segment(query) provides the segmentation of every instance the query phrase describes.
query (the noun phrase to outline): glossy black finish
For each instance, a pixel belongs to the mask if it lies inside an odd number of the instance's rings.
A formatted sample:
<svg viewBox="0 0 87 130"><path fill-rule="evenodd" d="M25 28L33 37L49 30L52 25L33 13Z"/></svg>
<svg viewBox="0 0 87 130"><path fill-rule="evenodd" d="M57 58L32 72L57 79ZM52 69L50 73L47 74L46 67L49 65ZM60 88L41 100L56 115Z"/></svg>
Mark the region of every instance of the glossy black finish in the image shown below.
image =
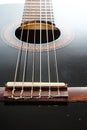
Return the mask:
<svg viewBox="0 0 87 130"><path fill-rule="evenodd" d="M57 56L59 80L68 84L68 86L86 86L87 84L87 44L86 30L84 26L82 26L82 29L76 28L73 31L75 34L74 38L69 45L63 48L56 51L57 52ZM1 76L0 77L0 85L2 86L8 81L13 81L14 77L16 62L17 57L18 49L17 49L10 47L5 43L1 37L0 38L0 60L1 58L0 72ZM20 21L18 22L21 23L21 20L20 20L22 16L23 5L16 5L18 6L13 5L8 9L9 6L5 5L2 5L0 9L1 10L0 13L1 17L3 14L3 17L0 22L0 25L1 35L3 35L3 28L5 28L5 26L16 21ZM48 66L47 57L48 53L46 52L42 52L42 81L48 81ZM26 77L25 81L31 81L32 79L32 68L33 58L33 54L32 52L28 52L27 66L27 70ZM50 51L49 55L50 57L50 73L51 81L56 81L56 75L55 62L54 51ZM37 51L35 54L35 81L39 81L40 79L39 73L40 69L40 55ZM23 64L25 51L22 52L22 57L20 70L18 78L18 81L22 80L23 68ZM14 13L14 17L13 15ZM84 22L86 22L85 20ZM3 55L3 59L2 57Z"/></svg>
<svg viewBox="0 0 87 130"><path fill-rule="evenodd" d="M2 103L0 105L0 129L5 130L5 129L14 130L37 129L44 130L48 129L51 130L55 129L56 130L61 129L61 130L65 129L74 130L80 129L78 130L86 129L87 127L87 103L74 103L69 104L66 106L32 106L26 105L28 106L22 105L13 105L7 106ZM68 84L68 86L87 86L87 37L86 22L87 24L86 19L82 20L84 21L83 23L79 23L81 28L75 25L73 31L75 32L75 36L71 43L67 46L57 51L58 68L59 72L59 77L60 81L62 81ZM3 37L2 35L0 38L0 86L4 86L5 83L9 81L13 81L16 62L17 54L18 50L7 45L1 37ZM1 36L3 32L3 28L7 25L18 20L21 24L20 20L22 15L23 5L1 5L0 8L0 16L2 17L0 20L0 34ZM42 81L46 81L48 80L47 67L47 53L43 51L42 56ZM52 50L50 53L51 80L52 81L56 81L55 67L54 60L54 53ZM31 81L32 77L31 78L32 70L32 52L28 52L29 58L28 62L29 66L30 67L27 67L26 81ZM37 51L35 57L35 81L39 81L39 61L38 56L39 58L39 54ZM21 78L22 80L22 75L23 65L21 65L20 69L20 73L18 77L18 82ZM78 26L78 21L76 21L76 23ZM21 64L24 63L22 59Z"/></svg>

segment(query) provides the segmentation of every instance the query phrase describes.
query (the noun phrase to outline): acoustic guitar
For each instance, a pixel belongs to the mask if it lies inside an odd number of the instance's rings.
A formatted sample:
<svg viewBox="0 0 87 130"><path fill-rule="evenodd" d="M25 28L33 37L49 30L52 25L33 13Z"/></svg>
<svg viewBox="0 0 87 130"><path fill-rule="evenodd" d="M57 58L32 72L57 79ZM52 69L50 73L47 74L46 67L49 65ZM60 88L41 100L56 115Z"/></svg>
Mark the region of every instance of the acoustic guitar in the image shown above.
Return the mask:
<svg viewBox="0 0 87 130"><path fill-rule="evenodd" d="M55 14L58 18L54 18L54 13L53 9L53 5L51 0L25 0L25 4L20 7L18 6L10 6L6 7L6 5L1 6L0 11L1 20L0 21L0 35L1 33L0 42L0 97L0 101L14 102L43 103L53 103L68 102L87 101L87 86L86 88L87 82L87 43L86 45L87 39L86 33L87 31L85 27L87 20L76 18L71 17L71 23L69 18L63 18L62 13L57 11ZM74 22L75 19L75 24Z"/></svg>

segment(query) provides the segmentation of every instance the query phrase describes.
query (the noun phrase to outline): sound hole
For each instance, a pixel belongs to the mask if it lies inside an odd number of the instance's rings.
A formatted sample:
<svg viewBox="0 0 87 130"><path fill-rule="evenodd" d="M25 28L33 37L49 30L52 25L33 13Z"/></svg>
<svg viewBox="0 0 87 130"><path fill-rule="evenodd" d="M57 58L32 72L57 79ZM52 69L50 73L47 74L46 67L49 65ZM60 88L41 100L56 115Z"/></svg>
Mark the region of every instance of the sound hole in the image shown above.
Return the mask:
<svg viewBox="0 0 87 130"><path fill-rule="evenodd" d="M53 25L48 23L47 25L45 22L41 24L41 27L39 22L35 23L31 22L33 23L29 23L25 24L27 23L22 24L19 28L16 29L15 33L16 37L20 40L21 39L22 41L34 44L35 43L36 44L40 44L40 41L41 43L41 44L54 41L55 40L59 38L60 34L60 30ZM23 33L22 38L21 37L21 33L23 29ZM41 42L40 40L40 34L41 35Z"/></svg>

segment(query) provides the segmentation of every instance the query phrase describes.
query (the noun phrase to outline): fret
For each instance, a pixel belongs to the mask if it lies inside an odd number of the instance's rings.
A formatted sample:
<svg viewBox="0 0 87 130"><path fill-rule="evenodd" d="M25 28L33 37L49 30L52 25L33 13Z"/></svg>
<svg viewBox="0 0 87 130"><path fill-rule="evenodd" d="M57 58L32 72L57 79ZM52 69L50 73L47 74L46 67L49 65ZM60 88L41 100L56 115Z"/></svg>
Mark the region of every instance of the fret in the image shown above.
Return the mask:
<svg viewBox="0 0 87 130"><path fill-rule="evenodd" d="M45 2L45 1L41 1L40 3L40 0L38 1L34 0L36 1L32 0L34 1L30 0L32 1L26 1L25 4L27 3L30 4L30 3L34 4L32 3L37 4L41 4L39 3L44 4ZM52 4L52 2L50 1L46 1L47 4L49 3Z"/></svg>
<svg viewBox="0 0 87 130"><path fill-rule="evenodd" d="M28 19L26 20L35 19L36 21L36 19L40 20L40 16L29 16L31 17L26 16L22 18L23 20ZM55 19L53 18L55 17L50 17L50 16L46 18L46 16L42 16L44 17L41 17L41 21L43 18L46 22L46 19L51 21ZM51 19L52 19L52 20L51 20Z"/></svg>
<svg viewBox="0 0 87 130"><path fill-rule="evenodd" d="M54 17L54 16L53 12L50 12L50 11L46 13L46 11L41 11L41 15L38 9L37 11L33 10L35 11L30 10L32 11L28 13L28 11L22 13L24 14L22 15L23 17L26 16L32 16L30 15L35 16L39 16L37 15L43 16L43 15L47 16Z"/></svg>
<svg viewBox="0 0 87 130"><path fill-rule="evenodd" d="M24 4L27 5L32 5L30 4L35 5L40 5L40 3L36 2L38 3L32 2L28 2ZM52 3L48 2L50 3L46 3L46 5L52 5ZM45 5L44 1L43 4L41 1L41 5Z"/></svg>
<svg viewBox="0 0 87 130"><path fill-rule="evenodd" d="M29 21L33 20L34 22L34 19L39 21L39 18L23 18L23 22L24 20ZM50 20L51 21L55 21L50 18L47 19L49 21ZM45 20L46 21L46 18L42 18L41 20Z"/></svg>
<svg viewBox="0 0 87 130"><path fill-rule="evenodd" d="M37 19L29 19L31 20L27 19L22 20L22 24L23 23L30 21L28 22L36 21L40 21ZM55 24L54 19L53 21L50 19L47 20L49 21L53 24ZM42 21L46 21L46 19L42 19Z"/></svg>
<svg viewBox="0 0 87 130"><path fill-rule="evenodd" d="M31 18L26 17L22 19L25 20L30 21L32 19L38 20L39 22L40 17L29 17ZM49 18L51 17L45 18L47 17L43 17L42 16L41 21L43 20L47 21L45 20L50 21L48 20L53 21L54 21L54 18Z"/></svg>
<svg viewBox="0 0 87 130"><path fill-rule="evenodd" d="M36 6L34 7L38 6L42 6L41 7L43 6L46 7L50 7L48 8L52 7L52 5L48 3L49 4L44 5L46 4L34 4L30 3L32 4L26 4L24 5L29 7L30 6Z"/></svg>
<svg viewBox="0 0 87 130"><path fill-rule="evenodd" d="M45 17L50 18L54 18L52 14L52 16L43 14L43 15L40 16L40 14L35 14L37 15L33 14L31 15L27 14L22 16L24 17L22 18L26 17L24 18L28 17L27 18L37 17L41 17L42 19L42 17L47 18Z"/></svg>
<svg viewBox="0 0 87 130"><path fill-rule="evenodd" d="M21 19L34 19L34 18L39 20L41 20L37 18L40 18L40 17L35 17L29 16L31 17L24 17ZM52 18L53 17L48 17L48 19L54 19L54 17ZM43 18L46 19L46 17L42 17L41 18L42 20Z"/></svg>
<svg viewBox="0 0 87 130"><path fill-rule="evenodd" d="M39 13L40 15L40 11L36 10L35 12L35 10L31 10L31 12L30 12L27 10L26 10L22 13L25 14L31 14L31 13L35 14ZM51 10L47 12L45 11L41 11L41 14L45 14L43 13L47 14L45 13L49 14L53 14L53 12Z"/></svg>
<svg viewBox="0 0 87 130"><path fill-rule="evenodd" d="M32 5L32 8L24 8L24 12L28 11L27 12L29 13L30 12L36 12L36 11L40 12L40 8L36 7L38 8L34 8ZM48 12L46 13L51 12L53 13L53 9L52 8L48 8L44 9L46 8L41 8L41 13L44 12Z"/></svg>
<svg viewBox="0 0 87 130"><path fill-rule="evenodd" d="M28 12L32 12L32 11L36 12L40 12L40 9L34 9L36 8L29 10L31 9L28 8L24 9L24 13L26 10Z"/></svg>
<svg viewBox="0 0 87 130"><path fill-rule="evenodd" d="M22 23L24 22L31 21L29 22L34 21L39 21L39 19L37 18L32 18L30 19L24 19L23 18ZM51 21L49 22L54 23L54 20L53 20L49 18L48 17L47 21ZM44 18L42 19L41 20L41 21L45 21L47 20Z"/></svg>
<svg viewBox="0 0 87 130"><path fill-rule="evenodd" d="M54 19L54 15L50 13L49 12L46 16L44 11L44 13L42 13L41 17L40 14L41 13L36 13L38 12L34 13L28 14L29 13L23 14L22 19L28 17L26 18L36 17L40 17L38 18L42 17L41 18L45 17L46 18L50 18Z"/></svg>
<svg viewBox="0 0 87 130"><path fill-rule="evenodd" d="M45 5L45 2L36 2L30 1L32 2L26 2L25 5L35 4L36 5L41 5L39 4L44 5ZM52 5L52 2L46 2L46 4L48 4Z"/></svg>
<svg viewBox="0 0 87 130"><path fill-rule="evenodd" d="M31 18L29 19L25 18L27 19L22 19L22 23L26 22L27 21L38 21L40 19L36 18ZM55 23L53 22L55 21L50 18L48 18L47 21L51 21L51 23ZM43 18L40 20L45 21L46 21L46 18Z"/></svg>
<svg viewBox="0 0 87 130"><path fill-rule="evenodd" d="M44 7L50 6L48 7L53 7L52 4L48 3L44 4L46 3L41 4L39 3L40 4L35 3L31 3L27 4L27 3L23 6L36 6L34 7L39 6L39 7L42 6L46 6Z"/></svg>
<svg viewBox="0 0 87 130"><path fill-rule="evenodd" d="M32 5L36 6L40 6L40 3L33 3L29 2L31 3L26 3L25 6L29 6ZM52 6L52 3L46 3L46 6ZM45 3L41 3L41 5L45 6Z"/></svg>
<svg viewBox="0 0 87 130"><path fill-rule="evenodd" d="M39 21L40 18L34 18L36 17L32 18L34 17L30 18L24 18L23 21L32 21L30 20L34 21L37 20L35 21ZM54 19L48 18L46 19L44 16L42 19L41 17L41 21L47 21L45 20L50 21L53 23L54 21Z"/></svg>
<svg viewBox="0 0 87 130"><path fill-rule="evenodd" d="M40 13L40 11L39 7L38 9L32 8L33 9L26 8L25 10L24 8L24 12L26 10L31 12L33 11L36 12L34 11L39 11ZM43 12L43 11L46 12L46 9L44 7L42 10L41 8L41 12ZM49 9L48 7L47 12L48 12L52 11L53 13L53 9Z"/></svg>
<svg viewBox="0 0 87 130"><path fill-rule="evenodd" d="M34 9L38 10L36 9L40 10L40 7L38 6L30 6L32 7L28 6L30 7L27 6L23 9L31 9L29 10ZM43 10L49 10L47 9L52 10L54 9L50 8L49 7L49 6L45 8L43 5L41 8L41 10L45 9Z"/></svg>
<svg viewBox="0 0 87 130"><path fill-rule="evenodd" d="M44 1L46 0L39 1L41 0L26 0L25 3L23 14L22 19L22 23L26 21L32 21L33 20L34 21L39 20L39 22L41 17L41 20L47 21L46 20L51 22L54 23L54 17L53 12L52 1L50 0Z"/></svg>
<svg viewBox="0 0 87 130"><path fill-rule="evenodd" d="M40 3L40 0L29 0L25 0L25 2L39 2ZM46 0L47 2L53 2L50 0ZM41 1L41 2L45 2L45 0L42 0Z"/></svg>
<svg viewBox="0 0 87 130"><path fill-rule="evenodd" d="M39 20L40 18L41 17L34 17L36 16L32 17L28 18L30 17L23 17L23 20L27 19L28 21L32 19L33 19L37 20L35 19ZM54 22L54 18L48 17L49 18L43 17L41 19L42 21L44 19L46 22L46 18L48 22L49 20L52 21L53 20Z"/></svg>
<svg viewBox="0 0 87 130"><path fill-rule="evenodd" d="M28 5L25 9L35 10L39 9L37 10L40 10L40 7L36 6L35 8L34 6L28 7ZM41 9L42 10L53 10L53 9L48 7L46 8L42 6Z"/></svg>
<svg viewBox="0 0 87 130"><path fill-rule="evenodd" d="M34 21L39 21L39 19L37 18L33 18L29 19L24 19L23 18L22 23L29 21L29 22ZM54 24L54 20L53 20L49 18L48 19L44 18L40 20L43 21L47 21L45 20L49 21Z"/></svg>
<svg viewBox="0 0 87 130"><path fill-rule="evenodd" d="M27 2L24 4L32 4L30 3L35 4L37 5L41 3L39 2L29 1L31 2ZM43 3L44 3L44 2L43 1Z"/></svg>

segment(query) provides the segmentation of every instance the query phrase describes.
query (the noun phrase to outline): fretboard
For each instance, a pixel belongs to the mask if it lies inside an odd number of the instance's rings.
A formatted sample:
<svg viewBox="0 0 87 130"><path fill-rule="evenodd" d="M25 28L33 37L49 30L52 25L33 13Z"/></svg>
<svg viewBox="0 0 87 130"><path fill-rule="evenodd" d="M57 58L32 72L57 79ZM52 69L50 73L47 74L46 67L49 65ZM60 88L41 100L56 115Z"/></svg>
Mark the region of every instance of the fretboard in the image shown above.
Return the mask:
<svg viewBox="0 0 87 130"><path fill-rule="evenodd" d="M52 0L25 0L24 11L23 12L22 23L26 22L26 21L30 22L28 21L48 21L52 23L54 23L54 17L53 13Z"/></svg>

